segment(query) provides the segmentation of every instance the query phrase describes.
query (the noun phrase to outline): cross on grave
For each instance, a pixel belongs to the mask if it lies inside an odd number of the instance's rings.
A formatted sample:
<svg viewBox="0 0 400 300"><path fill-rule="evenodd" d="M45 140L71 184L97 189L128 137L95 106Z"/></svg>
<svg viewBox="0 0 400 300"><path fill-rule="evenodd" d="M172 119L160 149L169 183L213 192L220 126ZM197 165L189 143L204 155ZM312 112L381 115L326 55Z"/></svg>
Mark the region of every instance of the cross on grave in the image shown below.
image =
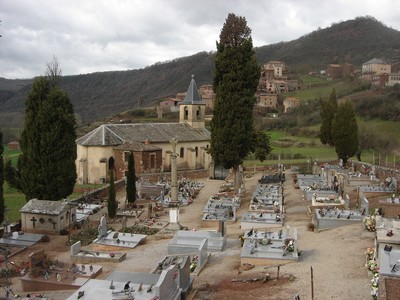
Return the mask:
<svg viewBox="0 0 400 300"><path fill-rule="evenodd" d="M35 217L33 217L30 219L33 223L33 228L35 228L35 224L37 220L38 221Z"/></svg>

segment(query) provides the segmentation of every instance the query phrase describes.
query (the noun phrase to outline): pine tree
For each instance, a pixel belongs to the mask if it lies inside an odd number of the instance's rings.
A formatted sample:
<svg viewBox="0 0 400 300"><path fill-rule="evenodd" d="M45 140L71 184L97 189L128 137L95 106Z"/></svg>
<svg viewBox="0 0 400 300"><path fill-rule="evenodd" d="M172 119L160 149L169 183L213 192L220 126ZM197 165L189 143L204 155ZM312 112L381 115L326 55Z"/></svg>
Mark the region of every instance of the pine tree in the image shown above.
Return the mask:
<svg viewBox="0 0 400 300"><path fill-rule="evenodd" d="M115 218L117 210L116 193L115 188L114 171L112 170L110 170L110 180L108 192L108 214L110 218Z"/></svg>
<svg viewBox="0 0 400 300"><path fill-rule="evenodd" d="M127 199L129 203L134 203L136 200L136 181L135 168L134 157L133 152L131 152L128 159L128 166L126 188Z"/></svg>
<svg viewBox="0 0 400 300"><path fill-rule="evenodd" d="M24 128L20 139L21 153L19 164L19 169L21 188L27 199L36 198L46 200L57 200L68 197L72 193L76 180L76 173L75 160L77 155L75 142L76 136L75 128L76 122L73 107L65 91L60 88L58 78L53 76L58 72L52 72L49 76L36 78L25 102L25 121Z"/></svg>
<svg viewBox="0 0 400 300"><path fill-rule="evenodd" d="M333 89L330 95L330 96L329 100L325 101L321 101L321 109L320 114L321 118L320 133L320 139L322 144L327 145L334 145L334 143L331 135L332 121L334 117L338 107L335 89Z"/></svg>
<svg viewBox="0 0 400 300"><path fill-rule="evenodd" d="M228 16L221 31L220 40L217 44L217 52L215 60L213 88L216 93L213 118L211 122L211 147L210 152L216 165L222 164L226 168L233 168L235 175L235 189L237 190L240 184L238 174L239 166L253 147L253 117L252 112L256 100L255 96L260 74L260 70L257 64L251 37L251 30L247 25L246 19L231 13Z"/></svg>
<svg viewBox="0 0 400 300"><path fill-rule="evenodd" d="M2 142L2 138L3 136L1 130L0 133L0 224L3 223L4 219L5 207L5 203L3 187L4 181L4 165L3 152L4 150Z"/></svg>
<svg viewBox="0 0 400 300"><path fill-rule="evenodd" d="M338 107L337 112L332 122L332 133L331 131L332 138L338 158L343 160L344 166L349 158L356 154L359 145L358 138L358 126L355 113L353 107L352 103L349 101L339 104Z"/></svg>

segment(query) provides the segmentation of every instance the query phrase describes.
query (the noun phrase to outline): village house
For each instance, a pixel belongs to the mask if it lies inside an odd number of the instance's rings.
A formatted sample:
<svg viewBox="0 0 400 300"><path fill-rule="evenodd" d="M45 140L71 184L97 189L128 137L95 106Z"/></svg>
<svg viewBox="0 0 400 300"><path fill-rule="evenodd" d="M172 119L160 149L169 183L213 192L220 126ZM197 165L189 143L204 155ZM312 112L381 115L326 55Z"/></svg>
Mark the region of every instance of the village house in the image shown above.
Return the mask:
<svg viewBox="0 0 400 300"><path fill-rule="evenodd" d="M347 76L354 76L355 70L354 65L347 63L341 63L339 64L329 64L326 71L326 74L329 79L341 79Z"/></svg>
<svg viewBox="0 0 400 300"><path fill-rule="evenodd" d="M380 59L374 58L362 64L362 69L361 74L362 80L369 81L371 81L373 75L379 75L387 73L387 74L391 73L391 65L387 63Z"/></svg>
<svg viewBox="0 0 400 300"><path fill-rule="evenodd" d="M394 86L396 84L400 84L400 73L392 73L388 75L387 85L390 86Z"/></svg>
<svg viewBox="0 0 400 300"><path fill-rule="evenodd" d="M300 103L299 99L298 99L294 97L288 97L284 99L283 102L284 111L285 113L292 108L297 107L301 104Z"/></svg>
<svg viewBox="0 0 400 300"><path fill-rule="evenodd" d="M107 124L102 125L76 140L77 148L76 166L77 170L77 180L78 184L108 182L109 170L115 170L115 180L123 179L126 173L129 154L133 152L135 160L135 171L137 175L147 173L169 172L171 168L170 158L173 150L171 142L172 137L178 140L177 149L177 170L208 170L211 163L211 157L208 151L210 144L211 134L205 127L205 105L200 96L194 78L192 78L184 99L179 105L179 123L171 123Z"/></svg>
<svg viewBox="0 0 400 300"><path fill-rule="evenodd" d="M380 88L385 86L388 85L389 75L390 74L385 73L384 74L374 75L372 75L371 80L372 81L371 84L373 87L378 87Z"/></svg>

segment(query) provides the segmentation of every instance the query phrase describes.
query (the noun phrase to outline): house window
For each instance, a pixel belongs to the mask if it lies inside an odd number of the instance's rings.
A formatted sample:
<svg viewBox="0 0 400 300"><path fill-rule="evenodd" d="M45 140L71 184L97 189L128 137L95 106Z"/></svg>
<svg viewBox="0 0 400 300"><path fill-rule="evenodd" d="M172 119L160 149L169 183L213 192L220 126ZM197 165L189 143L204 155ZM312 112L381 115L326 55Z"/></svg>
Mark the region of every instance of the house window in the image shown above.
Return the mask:
<svg viewBox="0 0 400 300"><path fill-rule="evenodd" d="M180 149L180 153L179 155L182 159L184 156L184 148L182 147Z"/></svg>

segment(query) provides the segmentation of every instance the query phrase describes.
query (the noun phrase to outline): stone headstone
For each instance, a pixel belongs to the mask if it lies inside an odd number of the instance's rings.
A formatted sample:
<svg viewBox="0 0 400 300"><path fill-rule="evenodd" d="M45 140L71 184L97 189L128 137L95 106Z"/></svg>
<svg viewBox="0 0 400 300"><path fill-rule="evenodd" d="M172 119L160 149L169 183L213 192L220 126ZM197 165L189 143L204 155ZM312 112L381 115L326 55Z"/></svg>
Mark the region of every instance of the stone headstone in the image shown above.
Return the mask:
<svg viewBox="0 0 400 300"><path fill-rule="evenodd" d="M77 242L72 245L71 245L70 249L70 253L71 257L73 255L77 255L80 251L81 245L81 241L77 241Z"/></svg>
<svg viewBox="0 0 400 300"><path fill-rule="evenodd" d="M107 235L107 224L106 217L104 216L102 216L100 220L100 223L98 229L98 238L101 238Z"/></svg>
<svg viewBox="0 0 400 300"><path fill-rule="evenodd" d="M348 194L346 194L345 199L345 209L349 209L350 207L350 199Z"/></svg>
<svg viewBox="0 0 400 300"><path fill-rule="evenodd" d="M122 221L122 229L125 229L127 226L127 220L126 216L123 216Z"/></svg>

